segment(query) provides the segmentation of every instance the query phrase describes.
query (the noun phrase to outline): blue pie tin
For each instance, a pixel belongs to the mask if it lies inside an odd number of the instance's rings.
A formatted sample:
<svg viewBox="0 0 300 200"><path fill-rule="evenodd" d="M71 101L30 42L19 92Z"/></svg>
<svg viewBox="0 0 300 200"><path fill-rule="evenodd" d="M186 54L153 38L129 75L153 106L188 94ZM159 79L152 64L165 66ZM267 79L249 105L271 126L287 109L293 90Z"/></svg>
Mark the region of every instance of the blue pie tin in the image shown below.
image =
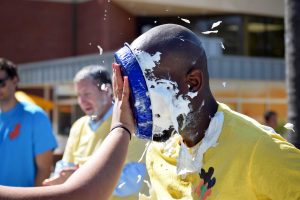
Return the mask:
<svg viewBox="0 0 300 200"><path fill-rule="evenodd" d="M134 117L136 121L136 136L142 139L147 139L152 140L152 136L153 120L152 116L151 103L146 82L141 68L139 63L134 53L130 48L129 44L125 43L123 47L117 51L114 55L116 62L121 65L121 72L123 76L128 76L129 83L131 91L130 101L133 111Z"/></svg>

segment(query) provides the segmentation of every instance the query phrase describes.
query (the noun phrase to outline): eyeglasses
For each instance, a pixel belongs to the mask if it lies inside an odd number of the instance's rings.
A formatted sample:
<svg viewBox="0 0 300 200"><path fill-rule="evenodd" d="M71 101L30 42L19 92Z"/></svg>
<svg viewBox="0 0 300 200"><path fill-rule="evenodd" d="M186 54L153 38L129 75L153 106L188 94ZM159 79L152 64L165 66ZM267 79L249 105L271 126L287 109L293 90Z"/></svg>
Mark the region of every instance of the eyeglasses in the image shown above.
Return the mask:
<svg viewBox="0 0 300 200"><path fill-rule="evenodd" d="M11 78L9 76L5 76L7 77L0 79L0 88L2 88L6 86L6 81Z"/></svg>

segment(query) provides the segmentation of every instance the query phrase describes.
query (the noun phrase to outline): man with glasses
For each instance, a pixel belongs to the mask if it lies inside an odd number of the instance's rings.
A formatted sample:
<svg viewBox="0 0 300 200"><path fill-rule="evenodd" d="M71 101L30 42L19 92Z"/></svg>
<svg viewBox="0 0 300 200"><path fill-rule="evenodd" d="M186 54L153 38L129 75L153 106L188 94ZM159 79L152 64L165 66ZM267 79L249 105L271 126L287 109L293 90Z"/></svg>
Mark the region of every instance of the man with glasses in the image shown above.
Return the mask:
<svg viewBox="0 0 300 200"><path fill-rule="evenodd" d="M1 159L0 176L0 185L17 186L25 187L42 185L42 181L50 175L52 162L52 151L57 146L49 118L41 108L32 104L16 101L15 94L19 78L16 65L9 61L3 58L0 58L0 155Z"/></svg>

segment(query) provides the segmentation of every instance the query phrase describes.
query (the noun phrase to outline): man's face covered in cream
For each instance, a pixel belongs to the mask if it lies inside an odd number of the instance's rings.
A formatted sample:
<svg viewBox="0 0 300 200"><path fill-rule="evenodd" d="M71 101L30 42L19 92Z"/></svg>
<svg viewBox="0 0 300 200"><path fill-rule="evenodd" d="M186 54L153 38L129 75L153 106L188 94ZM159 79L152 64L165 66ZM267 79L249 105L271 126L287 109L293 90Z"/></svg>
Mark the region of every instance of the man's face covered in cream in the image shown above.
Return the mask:
<svg viewBox="0 0 300 200"><path fill-rule="evenodd" d="M178 84L170 79L170 74L167 73L167 76L159 77L153 72L160 67L161 52L157 52L152 55L144 51L134 49L133 51L139 63L143 73L148 89L151 102L153 122L153 137L155 141L156 137L159 140L165 140L169 138L171 134L175 131L180 134L180 129L184 128L187 122L187 116L190 111L190 107L189 106L191 98L195 97L197 93L189 93L184 95L179 93Z"/></svg>

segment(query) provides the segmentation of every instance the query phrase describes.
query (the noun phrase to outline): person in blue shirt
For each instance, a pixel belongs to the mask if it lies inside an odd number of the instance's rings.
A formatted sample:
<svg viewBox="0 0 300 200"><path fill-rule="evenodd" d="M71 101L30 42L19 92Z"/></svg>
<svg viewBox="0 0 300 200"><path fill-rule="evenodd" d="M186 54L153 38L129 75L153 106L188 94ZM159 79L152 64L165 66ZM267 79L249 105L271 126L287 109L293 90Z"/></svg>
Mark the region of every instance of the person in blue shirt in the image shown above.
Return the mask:
<svg viewBox="0 0 300 200"><path fill-rule="evenodd" d="M130 92L128 80L128 77L124 77L124 81L122 78L119 65L113 64L113 78L114 82L113 87L115 101L113 111L112 122L110 132L101 145L86 163L86 164L75 171L67 181L59 185L41 187L27 188L20 188L4 186L0 186L0 199L13 200L22 200L26 199L35 200L83 200L108 199L112 194L117 183L126 159L127 149L132 135L135 131L135 123L129 101Z"/></svg>
<svg viewBox="0 0 300 200"><path fill-rule="evenodd" d="M57 144L52 129L50 121L45 112L39 107L33 104L17 101L15 97L15 93L19 79L16 65L9 61L3 58L0 58L0 156L1 160L0 165L0 185L24 187L37 186L42 185L42 181L49 176L51 171L52 159L52 152L57 146Z"/></svg>

